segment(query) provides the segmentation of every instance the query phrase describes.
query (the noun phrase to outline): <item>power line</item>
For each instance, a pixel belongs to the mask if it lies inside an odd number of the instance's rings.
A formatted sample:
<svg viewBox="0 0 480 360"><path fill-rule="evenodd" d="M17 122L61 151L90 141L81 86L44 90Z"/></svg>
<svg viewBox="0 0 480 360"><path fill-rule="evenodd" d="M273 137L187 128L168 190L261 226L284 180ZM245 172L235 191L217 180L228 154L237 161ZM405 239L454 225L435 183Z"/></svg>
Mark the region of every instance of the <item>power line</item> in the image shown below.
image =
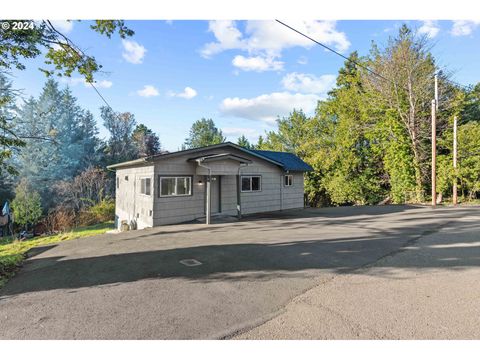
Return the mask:
<svg viewBox="0 0 480 360"><path fill-rule="evenodd" d="M350 62L351 62L360 67L379 77L384 80L391 82L395 84L395 82L387 78L364 65L360 63L359 63L352 59L347 57L324 44L314 39L302 32L281 21L277 19L276 20L277 22L284 26L301 35L315 43L343 58Z"/></svg>

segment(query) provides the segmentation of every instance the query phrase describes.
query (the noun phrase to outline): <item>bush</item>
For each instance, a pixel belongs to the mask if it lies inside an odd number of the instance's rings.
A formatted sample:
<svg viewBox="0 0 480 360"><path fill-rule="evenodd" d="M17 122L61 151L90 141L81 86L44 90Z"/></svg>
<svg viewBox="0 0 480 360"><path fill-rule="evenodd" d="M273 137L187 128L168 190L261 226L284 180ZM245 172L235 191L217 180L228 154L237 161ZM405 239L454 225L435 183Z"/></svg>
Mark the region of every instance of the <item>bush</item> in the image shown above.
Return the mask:
<svg viewBox="0 0 480 360"><path fill-rule="evenodd" d="M88 211L95 216L96 222L103 222L110 221L114 220L115 216L115 201L112 199L103 199L98 203L90 207Z"/></svg>
<svg viewBox="0 0 480 360"><path fill-rule="evenodd" d="M76 217L74 211L70 209L66 208L60 206L50 211L43 221L44 229L49 233L64 232L73 228L77 225L76 222Z"/></svg>

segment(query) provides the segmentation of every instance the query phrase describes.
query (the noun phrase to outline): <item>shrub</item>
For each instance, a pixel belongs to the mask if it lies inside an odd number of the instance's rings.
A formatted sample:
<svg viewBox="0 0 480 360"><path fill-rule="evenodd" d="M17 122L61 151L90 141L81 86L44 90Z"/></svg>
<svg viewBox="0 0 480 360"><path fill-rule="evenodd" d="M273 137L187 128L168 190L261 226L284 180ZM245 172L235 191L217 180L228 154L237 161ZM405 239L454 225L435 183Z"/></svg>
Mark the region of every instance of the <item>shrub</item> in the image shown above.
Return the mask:
<svg viewBox="0 0 480 360"><path fill-rule="evenodd" d="M74 211L70 209L66 208L60 206L50 211L43 221L43 225L48 233L64 232L73 228L76 226L76 217Z"/></svg>
<svg viewBox="0 0 480 360"><path fill-rule="evenodd" d="M95 216L97 222L104 222L114 220L115 216L115 201L112 199L102 199L101 201L94 205L89 208L89 212Z"/></svg>

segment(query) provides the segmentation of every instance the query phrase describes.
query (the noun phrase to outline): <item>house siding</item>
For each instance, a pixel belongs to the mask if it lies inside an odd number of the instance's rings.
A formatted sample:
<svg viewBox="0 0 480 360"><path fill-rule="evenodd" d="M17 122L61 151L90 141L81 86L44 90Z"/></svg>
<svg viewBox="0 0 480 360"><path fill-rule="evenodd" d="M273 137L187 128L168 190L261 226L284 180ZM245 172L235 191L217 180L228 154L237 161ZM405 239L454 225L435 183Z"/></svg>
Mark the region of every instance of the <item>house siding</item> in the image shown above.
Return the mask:
<svg viewBox="0 0 480 360"><path fill-rule="evenodd" d="M132 220L136 221L138 230L153 226L153 208L155 193L155 187L151 186L151 196L140 194L140 179L146 177L151 178L151 183L154 184L154 165L148 165L150 166L135 167L119 169L116 172L116 176L119 182L119 186L116 190L116 226L120 229L121 221L126 220L129 224ZM128 175L128 180L124 179Z"/></svg>
<svg viewBox="0 0 480 360"><path fill-rule="evenodd" d="M293 173L294 181L291 187L284 187L284 171L276 165L264 160L230 147L223 149L207 150L191 154L181 155L169 158L157 159L153 165L117 169L117 175L121 180L126 174L137 179L135 189L133 184L120 180L116 203L117 208L116 213L119 220L125 220L129 221L138 215L137 220L138 228L178 223L191 221L205 216L206 179L207 169L199 167L188 159L225 151L252 161L248 166L241 168L240 175L259 175L262 179L260 192L241 192L241 206L242 214L250 214L303 207L303 173ZM211 175L220 176L221 182L220 190L221 208L221 213L227 215L237 215L237 175L230 175L234 169L238 169L238 165L229 160L207 163L206 165L215 169ZM159 176L192 176L192 194L188 196L159 197ZM142 176L152 176L152 197L140 195L139 180ZM149 216L149 209L154 213Z"/></svg>

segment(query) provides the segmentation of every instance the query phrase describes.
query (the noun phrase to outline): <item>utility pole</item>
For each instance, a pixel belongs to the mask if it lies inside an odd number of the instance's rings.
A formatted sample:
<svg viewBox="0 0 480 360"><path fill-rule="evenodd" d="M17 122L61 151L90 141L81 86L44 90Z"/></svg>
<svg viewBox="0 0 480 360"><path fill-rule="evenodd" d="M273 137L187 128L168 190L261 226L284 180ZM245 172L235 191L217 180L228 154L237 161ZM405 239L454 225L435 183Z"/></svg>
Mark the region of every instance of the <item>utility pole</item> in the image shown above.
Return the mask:
<svg viewBox="0 0 480 360"><path fill-rule="evenodd" d="M432 99L431 114L431 126L432 136L432 165L431 184L432 207L436 207L436 101Z"/></svg>
<svg viewBox="0 0 480 360"><path fill-rule="evenodd" d="M438 76L439 75L435 74L434 79L435 86L434 87L434 99L432 100L431 115L432 147L432 163L431 186L432 206L435 207L437 198L436 189L436 111L438 108Z"/></svg>
<svg viewBox="0 0 480 360"><path fill-rule="evenodd" d="M454 170L453 187L453 205L456 206L457 204L457 116L454 116L453 133L453 166Z"/></svg>

